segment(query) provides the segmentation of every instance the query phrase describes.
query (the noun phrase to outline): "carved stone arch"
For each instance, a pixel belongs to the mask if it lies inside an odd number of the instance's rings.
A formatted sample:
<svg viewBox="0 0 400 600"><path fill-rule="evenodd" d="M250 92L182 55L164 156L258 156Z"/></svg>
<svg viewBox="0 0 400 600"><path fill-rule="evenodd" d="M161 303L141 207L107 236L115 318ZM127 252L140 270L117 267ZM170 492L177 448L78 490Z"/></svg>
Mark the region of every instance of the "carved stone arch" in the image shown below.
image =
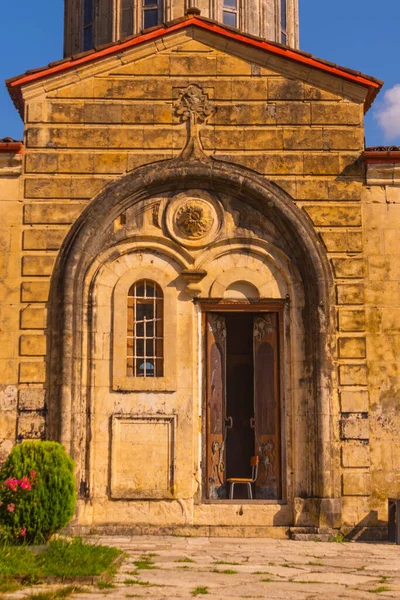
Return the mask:
<svg viewBox="0 0 400 600"><path fill-rule="evenodd" d="M50 299L50 370L49 375L50 395L50 436L61 441L81 466L83 462L80 454L86 446L84 423L77 429L76 419L83 419L84 411L77 416L71 407L79 405L82 390L86 384L82 379L82 366L79 353L81 345L84 313L82 303L86 275L92 264L107 246L107 230L119 215L135 202L166 191L178 193L187 189L203 189L211 193L225 193L251 206L266 216L281 233L300 272L306 298L302 325L307 328L305 358L307 363L310 401L307 411L313 415L309 436L308 460L309 464L309 479L295 495L318 498L332 498L340 496L340 486L333 467L338 458L333 453L332 397L334 313L334 287L329 262L311 222L305 212L297 207L290 196L280 188L260 175L237 165L213 160L188 160L176 159L142 167L109 184L86 208L71 229L60 251L52 280ZM84 473L77 473L80 480L85 478ZM82 439L76 439L78 430Z"/></svg>

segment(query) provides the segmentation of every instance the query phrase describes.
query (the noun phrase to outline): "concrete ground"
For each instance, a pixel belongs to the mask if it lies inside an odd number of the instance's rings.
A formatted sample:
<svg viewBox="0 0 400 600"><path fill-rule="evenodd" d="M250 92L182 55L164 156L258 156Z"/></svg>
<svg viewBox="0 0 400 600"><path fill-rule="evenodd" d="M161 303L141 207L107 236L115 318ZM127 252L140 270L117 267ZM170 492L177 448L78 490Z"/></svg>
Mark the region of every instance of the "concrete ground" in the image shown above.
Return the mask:
<svg viewBox="0 0 400 600"><path fill-rule="evenodd" d="M91 595L79 592L70 597L74 600L86 600L141 598L148 600L189 599L206 596L212 600L245 599L291 600L338 599L400 598L400 546L378 543L305 542L268 539L158 537L153 536L137 537L98 537L89 539L100 544L117 546L125 551L126 557L113 582L113 587L103 589L91 588ZM28 597L28 592L18 592L9 598Z"/></svg>

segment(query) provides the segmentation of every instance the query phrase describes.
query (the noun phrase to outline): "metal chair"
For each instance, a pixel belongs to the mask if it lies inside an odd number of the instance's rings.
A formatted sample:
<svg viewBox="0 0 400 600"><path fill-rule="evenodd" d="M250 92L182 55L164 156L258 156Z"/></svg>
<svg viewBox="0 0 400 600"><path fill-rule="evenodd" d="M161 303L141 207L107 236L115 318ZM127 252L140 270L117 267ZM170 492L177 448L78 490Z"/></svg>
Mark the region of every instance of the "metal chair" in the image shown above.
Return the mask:
<svg viewBox="0 0 400 600"><path fill-rule="evenodd" d="M252 484L256 482L258 474L259 457L254 455L251 459L250 463L252 470L252 478L228 478L227 482L230 486L229 495L229 499L233 499L234 488L235 484L242 484L247 485L248 493L248 498L253 500L252 488Z"/></svg>

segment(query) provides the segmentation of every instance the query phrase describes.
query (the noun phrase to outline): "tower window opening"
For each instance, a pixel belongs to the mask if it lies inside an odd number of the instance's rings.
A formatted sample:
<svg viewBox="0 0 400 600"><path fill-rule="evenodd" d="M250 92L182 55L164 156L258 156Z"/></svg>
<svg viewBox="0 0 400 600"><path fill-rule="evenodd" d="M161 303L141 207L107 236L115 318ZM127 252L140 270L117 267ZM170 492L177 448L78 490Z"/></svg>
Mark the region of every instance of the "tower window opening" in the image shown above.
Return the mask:
<svg viewBox="0 0 400 600"><path fill-rule="evenodd" d="M157 25L162 22L162 0L143 0L143 28L146 29Z"/></svg>
<svg viewBox="0 0 400 600"><path fill-rule="evenodd" d="M133 34L133 0L120 0L120 36L121 38L129 36Z"/></svg>
<svg viewBox="0 0 400 600"><path fill-rule="evenodd" d="M280 0L280 19L281 39L281 43L286 45L287 43L287 0Z"/></svg>
<svg viewBox="0 0 400 600"><path fill-rule="evenodd" d="M238 0L223 0L223 23L230 26L237 28L238 26Z"/></svg>
<svg viewBox="0 0 400 600"><path fill-rule="evenodd" d="M83 13L83 49L84 51L92 49L93 45L93 35L94 13L94 0L84 0Z"/></svg>

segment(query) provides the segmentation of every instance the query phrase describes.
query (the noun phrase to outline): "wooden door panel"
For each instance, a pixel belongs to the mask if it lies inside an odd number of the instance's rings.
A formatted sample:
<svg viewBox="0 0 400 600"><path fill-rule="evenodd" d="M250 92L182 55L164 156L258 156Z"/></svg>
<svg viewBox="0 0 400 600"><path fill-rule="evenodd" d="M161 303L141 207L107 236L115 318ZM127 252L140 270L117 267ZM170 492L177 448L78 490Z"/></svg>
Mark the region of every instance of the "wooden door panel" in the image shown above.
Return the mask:
<svg viewBox="0 0 400 600"><path fill-rule="evenodd" d="M226 496L225 479L225 436L226 430L225 426L226 406L226 326L225 319L222 315L215 313L207 313L207 395L206 399L207 409L207 497L211 499L218 499Z"/></svg>
<svg viewBox="0 0 400 600"><path fill-rule="evenodd" d="M256 450L260 459L259 475L256 484L256 498L281 499L281 458L279 384L279 312L259 314L254 317L253 326L254 348L254 421Z"/></svg>

